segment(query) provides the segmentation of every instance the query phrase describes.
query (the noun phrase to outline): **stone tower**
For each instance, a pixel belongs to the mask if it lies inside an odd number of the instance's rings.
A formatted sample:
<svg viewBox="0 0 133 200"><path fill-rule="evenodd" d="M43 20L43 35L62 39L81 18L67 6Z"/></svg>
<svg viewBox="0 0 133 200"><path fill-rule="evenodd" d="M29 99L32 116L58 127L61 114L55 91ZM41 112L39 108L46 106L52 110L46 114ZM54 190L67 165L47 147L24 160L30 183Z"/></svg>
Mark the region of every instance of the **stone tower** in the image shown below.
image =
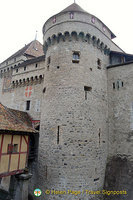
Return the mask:
<svg viewBox="0 0 133 200"><path fill-rule="evenodd" d="M115 36L104 23L94 16L84 11L81 7L74 3L61 12L47 20L43 27L44 43L44 52L46 56L45 65L43 96L42 104L41 123L39 161L39 186L45 192L48 188L51 193L46 195L45 199L67 200L78 199L89 200L95 196L86 194L84 190L100 190L103 188L107 156L108 154L108 112L107 89L107 72L106 67L109 63L109 56L110 50L117 51L122 51L111 41ZM57 195L53 194L51 190L62 191L74 190L84 192L77 196L70 194L64 194Z"/></svg>

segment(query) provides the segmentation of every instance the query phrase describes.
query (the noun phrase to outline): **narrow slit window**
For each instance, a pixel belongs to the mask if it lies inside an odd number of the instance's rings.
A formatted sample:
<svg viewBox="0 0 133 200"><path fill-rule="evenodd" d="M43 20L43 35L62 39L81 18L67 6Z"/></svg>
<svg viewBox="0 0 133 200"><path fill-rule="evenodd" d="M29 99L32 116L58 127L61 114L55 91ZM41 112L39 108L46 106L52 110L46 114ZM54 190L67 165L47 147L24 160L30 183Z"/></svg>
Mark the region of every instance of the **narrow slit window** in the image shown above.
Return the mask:
<svg viewBox="0 0 133 200"><path fill-rule="evenodd" d="M30 101L26 101L26 109L27 111L30 110Z"/></svg>
<svg viewBox="0 0 133 200"><path fill-rule="evenodd" d="M85 91L85 100L87 100L87 91Z"/></svg>
<svg viewBox="0 0 133 200"><path fill-rule="evenodd" d="M46 87L44 87L43 92L44 94L46 91Z"/></svg>
<svg viewBox="0 0 133 200"><path fill-rule="evenodd" d="M98 133L99 137L99 143L100 145L101 135L101 128L99 128L99 135Z"/></svg>
<svg viewBox="0 0 133 200"><path fill-rule="evenodd" d="M59 136L60 132L59 134L60 130L60 127L58 125L57 136L57 144L59 144L59 138L60 134Z"/></svg>
<svg viewBox="0 0 133 200"><path fill-rule="evenodd" d="M115 83L113 83L113 89L115 89Z"/></svg>
<svg viewBox="0 0 133 200"><path fill-rule="evenodd" d="M51 58L50 55L47 59L47 64L48 66L51 62Z"/></svg>
<svg viewBox="0 0 133 200"><path fill-rule="evenodd" d="M26 65L24 68L24 71L26 71Z"/></svg>
<svg viewBox="0 0 133 200"><path fill-rule="evenodd" d="M35 68L39 67L38 66L37 62L35 65Z"/></svg>
<svg viewBox="0 0 133 200"><path fill-rule="evenodd" d="M97 68L100 69L101 69L101 61L98 57L97 62Z"/></svg>

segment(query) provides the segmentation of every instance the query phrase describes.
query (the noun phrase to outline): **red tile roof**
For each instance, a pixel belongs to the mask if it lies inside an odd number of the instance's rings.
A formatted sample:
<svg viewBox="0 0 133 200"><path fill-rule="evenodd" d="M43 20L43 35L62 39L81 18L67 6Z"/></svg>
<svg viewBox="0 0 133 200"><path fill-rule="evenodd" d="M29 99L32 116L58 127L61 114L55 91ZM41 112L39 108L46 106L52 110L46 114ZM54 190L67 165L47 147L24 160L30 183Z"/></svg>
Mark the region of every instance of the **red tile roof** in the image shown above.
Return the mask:
<svg viewBox="0 0 133 200"><path fill-rule="evenodd" d="M29 115L28 114L28 113L12 109L8 108L4 106L0 103L0 131L14 131L26 133L26 132L31 133L35 133L36 131L37 130L33 129L31 119Z"/></svg>
<svg viewBox="0 0 133 200"><path fill-rule="evenodd" d="M27 55L32 57L36 57L44 55L43 48L43 46L39 41L35 40L26 45L11 56L5 60L1 63L0 64L1 64L10 60L19 56L23 55Z"/></svg>

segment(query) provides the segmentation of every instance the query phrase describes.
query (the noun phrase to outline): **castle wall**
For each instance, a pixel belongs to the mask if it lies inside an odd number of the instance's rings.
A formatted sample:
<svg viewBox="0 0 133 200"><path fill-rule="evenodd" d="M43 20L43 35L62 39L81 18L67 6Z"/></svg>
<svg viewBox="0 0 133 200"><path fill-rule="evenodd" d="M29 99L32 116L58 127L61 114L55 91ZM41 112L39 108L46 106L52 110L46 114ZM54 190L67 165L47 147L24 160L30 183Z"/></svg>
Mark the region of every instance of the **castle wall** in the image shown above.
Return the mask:
<svg viewBox="0 0 133 200"><path fill-rule="evenodd" d="M19 66L17 65L25 61L26 60L27 60L26 56L22 55L20 56L15 57L17 58L13 58L7 61L0 64L0 71L1 69L3 73L5 68L6 72L8 67L10 71L11 67L14 68L12 67Z"/></svg>
<svg viewBox="0 0 133 200"><path fill-rule="evenodd" d="M1 83L1 89L0 100L2 104L11 108L12 108L23 111L27 111L31 116L34 120L40 120L41 106L41 100L43 93L44 70L44 69L44 61L40 62L31 64L26 66L26 70L24 70L24 67L19 67L19 71L17 72L16 73L16 69L10 70L10 71L3 74L0 79ZM30 101L30 108L28 111L26 108L27 101Z"/></svg>
<svg viewBox="0 0 133 200"><path fill-rule="evenodd" d="M129 65L124 65L111 68L108 68L108 90L109 112L109 158L107 168L113 171L108 171L107 175L108 177L109 187L112 183L112 180L114 181L113 185L115 189L127 189L129 196L125 198L130 200L130 197L133 185L133 154L132 156L133 148L132 144L133 142L133 131L132 133L133 127L133 94L132 90L133 80L133 64L127 64ZM113 179L115 178L116 182ZM112 179L111 178L110 178L112 175Z"/></svg>
<svg viewBox="0 0 133 200"><path fill-rule="evenodd" d="M109 56L104 54L104 52L98 49L91 43L89 44L81 39L77 40L72 38L71 42L68 37L64 42L60 40L58 44L57 40L53 45L49 46L46 55L45 77L44 82L44 86L46 89L42 100L43 107L41 115L41 126L39 150L39 186L43 191L48 188L62 191L63 189L67 191L68 189L77 190L89 189L96 190L103 187L106 160L107 156L107 117L108 113L107 108L108 108L107 99L107 82L106 65L109 64ZM80 59L79 63L73 63L73 54L75 51L80 53ZM59 196L47 195L46 199L59 199ZM73 199L73 195L60 196L66 199ZM101 68L98 68L97 59L101 59ZM90 91L84 92L84 86L90 87ZM86 199L91 198L83 194L82 197ZM40 183L44 182L43 187ZM49 61L49 56L50 58L50 64Z"/></svg>

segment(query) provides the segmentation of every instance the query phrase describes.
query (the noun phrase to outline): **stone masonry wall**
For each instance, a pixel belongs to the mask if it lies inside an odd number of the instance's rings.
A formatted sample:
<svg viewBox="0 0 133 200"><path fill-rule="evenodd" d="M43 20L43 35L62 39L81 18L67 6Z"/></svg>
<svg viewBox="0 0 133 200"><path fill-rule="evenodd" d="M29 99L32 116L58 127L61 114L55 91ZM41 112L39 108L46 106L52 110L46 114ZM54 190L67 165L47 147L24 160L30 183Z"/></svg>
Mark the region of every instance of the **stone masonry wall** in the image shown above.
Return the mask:
<svg viewBox="0 0 133 200"><path fill-rule="evenodd" d="M89 44L81 40L77 41L72 39L72 41L67 40L57 43L56 41L54 45L49 46L46 56L46 60L44 86L46 90L44 94L42 103L43 107L41 115L41 126L39 150L39 187L45 192L46 189L65 190L71 189L72 190L78 190L82 191L86 189L95 190L103 188L107 153L107 122L108 114L107 107L108 109L107 96L107 82L106 65L109 64L109 56L105 55L102 51L97 49L92 43ZM79 199L90 199L93 197L83 194L77 197L70 195L61 196L55 195L46 195L45 199ZM79 63L72 63L74 50L80 52L80 59ZM87 93L87 99L85 99L85 95L84 86L87 86L91 88ZM97 59L101 59L101 68L98 68ZM49 56L50 58L50 64L48 64Z"/></svg>
<svg viewBox="0 0 133 200"><path fill-rule="evenodd" d="M109 110L109 157L107 167L107 175L106 175L108 180L106 180L107 185L113 184L113 189L118 190L127 190L128 195L125 198L129 200L133 198L133 193L131 196L133 185L133 154L132 156L133 148L133 144L132 146L133 140L133 94L132 90L133 80L133 64L127 64L129 65L124 65L111 68L108 68L108 88ZM113 177L116 179L112 183L113 178ZM112 176L112 181L111 179Z"/></svg>
<svg viewBox="0 0 133 200"><path fill-rule="evenodd" d="M31 116L34 120L40 120L41 106L41 100L43 93L44 70L44 61L38 63L37 68L36 67L36 63L26 66L26 71L24 71L24 67L20 67L18 72L16 72L16 69L10 70L10 71L3 74L0 79L1 84L0 85L0 100L2 104L11 108L23 111L27 111ZM30 100L30 110L26 110L26 102Z"/></svg>

